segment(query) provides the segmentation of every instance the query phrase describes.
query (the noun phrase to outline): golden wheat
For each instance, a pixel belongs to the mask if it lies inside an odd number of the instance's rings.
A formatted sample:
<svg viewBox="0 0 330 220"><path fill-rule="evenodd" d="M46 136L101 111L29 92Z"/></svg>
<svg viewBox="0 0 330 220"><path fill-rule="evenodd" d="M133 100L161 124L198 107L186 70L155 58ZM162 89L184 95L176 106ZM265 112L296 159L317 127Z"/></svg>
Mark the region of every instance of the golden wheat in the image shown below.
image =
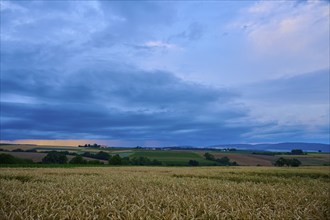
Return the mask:
<svg viewBox="0 0 330 220"><path fill-rule="evenodd" d="M329 182L329 168L325 167L309 168L295 168L230 167L172 168L164 167L101 167L97 168L0 168L0 219L122 219L126 220L135 219L294 219L330 219Z"/></svg>

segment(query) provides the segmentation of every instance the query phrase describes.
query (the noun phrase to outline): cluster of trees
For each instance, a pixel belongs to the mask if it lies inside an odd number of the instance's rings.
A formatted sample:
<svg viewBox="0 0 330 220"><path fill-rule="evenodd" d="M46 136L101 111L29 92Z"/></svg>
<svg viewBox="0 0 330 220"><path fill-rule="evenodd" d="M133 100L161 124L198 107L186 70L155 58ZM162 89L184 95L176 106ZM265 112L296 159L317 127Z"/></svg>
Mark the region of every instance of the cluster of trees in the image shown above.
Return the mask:
<svg viewBox="0 0 330 220"><path fill-rule="evenodd" d="M99 145L95 143L94 144L90 145L92 144L78 145L78 147L96 148L100 148L102 146L100 145Z"/></svg>
<svg viewBox="0 0 330 220"><path fill-rule="evenodd" d="M291 155L302 155L307 154L302 151L304 150L299 149L294 149L292 150L291 151Z"/></svg>
<svg viewBox="0 0 330 220"><path fill-rule="evenodd" d="M225 156L225 157L215 159L214 155L213 155L207 152L207 153L204 154L205 159L208 160L217 162L220 166L238 166L238 163L234 161L232 163L229 158Z"/></svg>
<svg viewBox="0 0 330 220"><path fill-rule="evenodd" d="M152 160L147 157L141 157L143 156L138 157L134 157L128 161L132 165L162 165L162 162L161 162L157 160L156 159Z"/></svg>
<svg viewBox="0 0 330 220"><path fill-rule="evenodd" d="M140 166L147 165L162 165L161 161L156 160L152 160L146 157L135 157L131 158L127 157L121 157L117 154L113 156L105 152L100 151L96 154L95 154L86 155L97 159L107 160L109 165L142 165ZM86 164L86 162L83 158L82 156L86 156L85 152L84 154L76 156L70 161L70 163L75 164Z"/></svg>
<svg viewBox="0 0 330 220"><path fill-rule="evenodd" d="M111 156L109 159L109 164L112 165L137 165L141 166L150 165L162 165L162 162L161 162L157 160L152 160L146 157L132 157L134 158L125 157L121 158L117 153L117 155Z"/></svg>
<svg viewBox="0 0 330 220"><path fill-rule="evenodd" d="M279 159L275 161L274 165L277 166L281 167L284 166L288 166L297 167L301 165L301 161L298 161L300 160L293 158L295 159L288 159L281 157Z"/></svg>
<svg viewBox="0 0 330 220"><path fill-rule="evenodd" d="M75 155L70 161L67 156L70 153L66 151L49 151L46 156L42 160L41 164L100 164L105 164L99 160L104 160L108 161L108 165L162 165L162 162L156 160L152 160L146 157L135 157L131 158L127 157L121 157L117 154L113 156L105 152L101 151L95 154L90 153L86 152L81 155L73 154ZM34 162L31 160L17 158L11 155L7 154L0 154L0 164L31 164ZM89 161L83 158L88 157L95 159L99 159L97 160L93 160Z"/></svg>
<svg viewBox="0 0 330 220"><path fill-rule="evenodd" d="M49 164L66 164L68 160L68 159L65 153L61 152L52 151L50 152L42 159L42 163Z"/></svg>

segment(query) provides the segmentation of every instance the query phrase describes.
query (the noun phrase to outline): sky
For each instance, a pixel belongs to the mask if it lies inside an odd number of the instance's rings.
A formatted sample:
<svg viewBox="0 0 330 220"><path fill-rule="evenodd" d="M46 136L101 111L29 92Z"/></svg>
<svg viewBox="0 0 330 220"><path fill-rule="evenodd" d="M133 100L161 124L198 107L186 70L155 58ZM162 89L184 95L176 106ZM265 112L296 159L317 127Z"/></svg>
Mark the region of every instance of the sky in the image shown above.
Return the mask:
<svg viewBox="0 0 330 220"><path fill-rule="evenodd" d="M229 143L257 143L306 142L329 143L330 118L329 113L329 72L330 68L329 29L330 22L329 1L144 1L8 1L0 0L1 24L1 79L0 140L24 143L98 143L114 146L172 146L179 145L206 146Z"/></svg>

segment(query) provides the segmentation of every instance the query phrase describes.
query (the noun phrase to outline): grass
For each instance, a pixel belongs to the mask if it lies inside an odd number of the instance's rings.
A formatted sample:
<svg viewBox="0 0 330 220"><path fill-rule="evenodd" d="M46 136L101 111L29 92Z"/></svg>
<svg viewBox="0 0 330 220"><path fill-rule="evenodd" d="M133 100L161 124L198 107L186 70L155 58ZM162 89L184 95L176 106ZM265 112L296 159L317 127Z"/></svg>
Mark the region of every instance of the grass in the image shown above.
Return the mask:
<svg viewBox="0 0 330 220"><path fill-rule="evenodd" d="M17 219L124 219L222 219L330 219L330 171L328 167L310 167L288 168L263 167L139 167L82 167L78 168L0 168L0 215L2 220Z"/></svg>

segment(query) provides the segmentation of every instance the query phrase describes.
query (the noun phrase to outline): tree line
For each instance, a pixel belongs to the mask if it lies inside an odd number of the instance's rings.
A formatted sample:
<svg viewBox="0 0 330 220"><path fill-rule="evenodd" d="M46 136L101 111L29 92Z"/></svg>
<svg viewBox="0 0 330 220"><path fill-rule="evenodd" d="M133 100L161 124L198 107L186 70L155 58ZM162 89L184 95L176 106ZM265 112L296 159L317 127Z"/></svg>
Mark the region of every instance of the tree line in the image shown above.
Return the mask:
<svg viewBox="0 0 330 220"><path fill-rule="evenodd" d="M205 159L208 160L213 161L218 163L218 165L223 166L238 166L238 163L235 161L230 161L230 160L227 156L219 158L214 158L216 157L212 154L207 152L204 155Z"/></svg>
<svg viewBox="0 0 330 220"><path fill-rule="evenodd" d="M84 164L101 165L105 163L99 160L104 160L107 164L112 165L142 165L140 166L147 165L163 165L162 162L155 159L153 160L143 156L130 158L128 157L121 157L117 154L115 155L111 155L105 152L101 151L95 154L90 153L86 152L80 155L76 154L70 161L67 156L68 152L64 151L60 152L56 151L49 151L46 156L42 159L41 164ZM34 164L33 160L27 159L23 159L17 158L9 154L1 153L0 156L0 164ZM94 158L98 160L86 160L84 157Z"/></svg>

